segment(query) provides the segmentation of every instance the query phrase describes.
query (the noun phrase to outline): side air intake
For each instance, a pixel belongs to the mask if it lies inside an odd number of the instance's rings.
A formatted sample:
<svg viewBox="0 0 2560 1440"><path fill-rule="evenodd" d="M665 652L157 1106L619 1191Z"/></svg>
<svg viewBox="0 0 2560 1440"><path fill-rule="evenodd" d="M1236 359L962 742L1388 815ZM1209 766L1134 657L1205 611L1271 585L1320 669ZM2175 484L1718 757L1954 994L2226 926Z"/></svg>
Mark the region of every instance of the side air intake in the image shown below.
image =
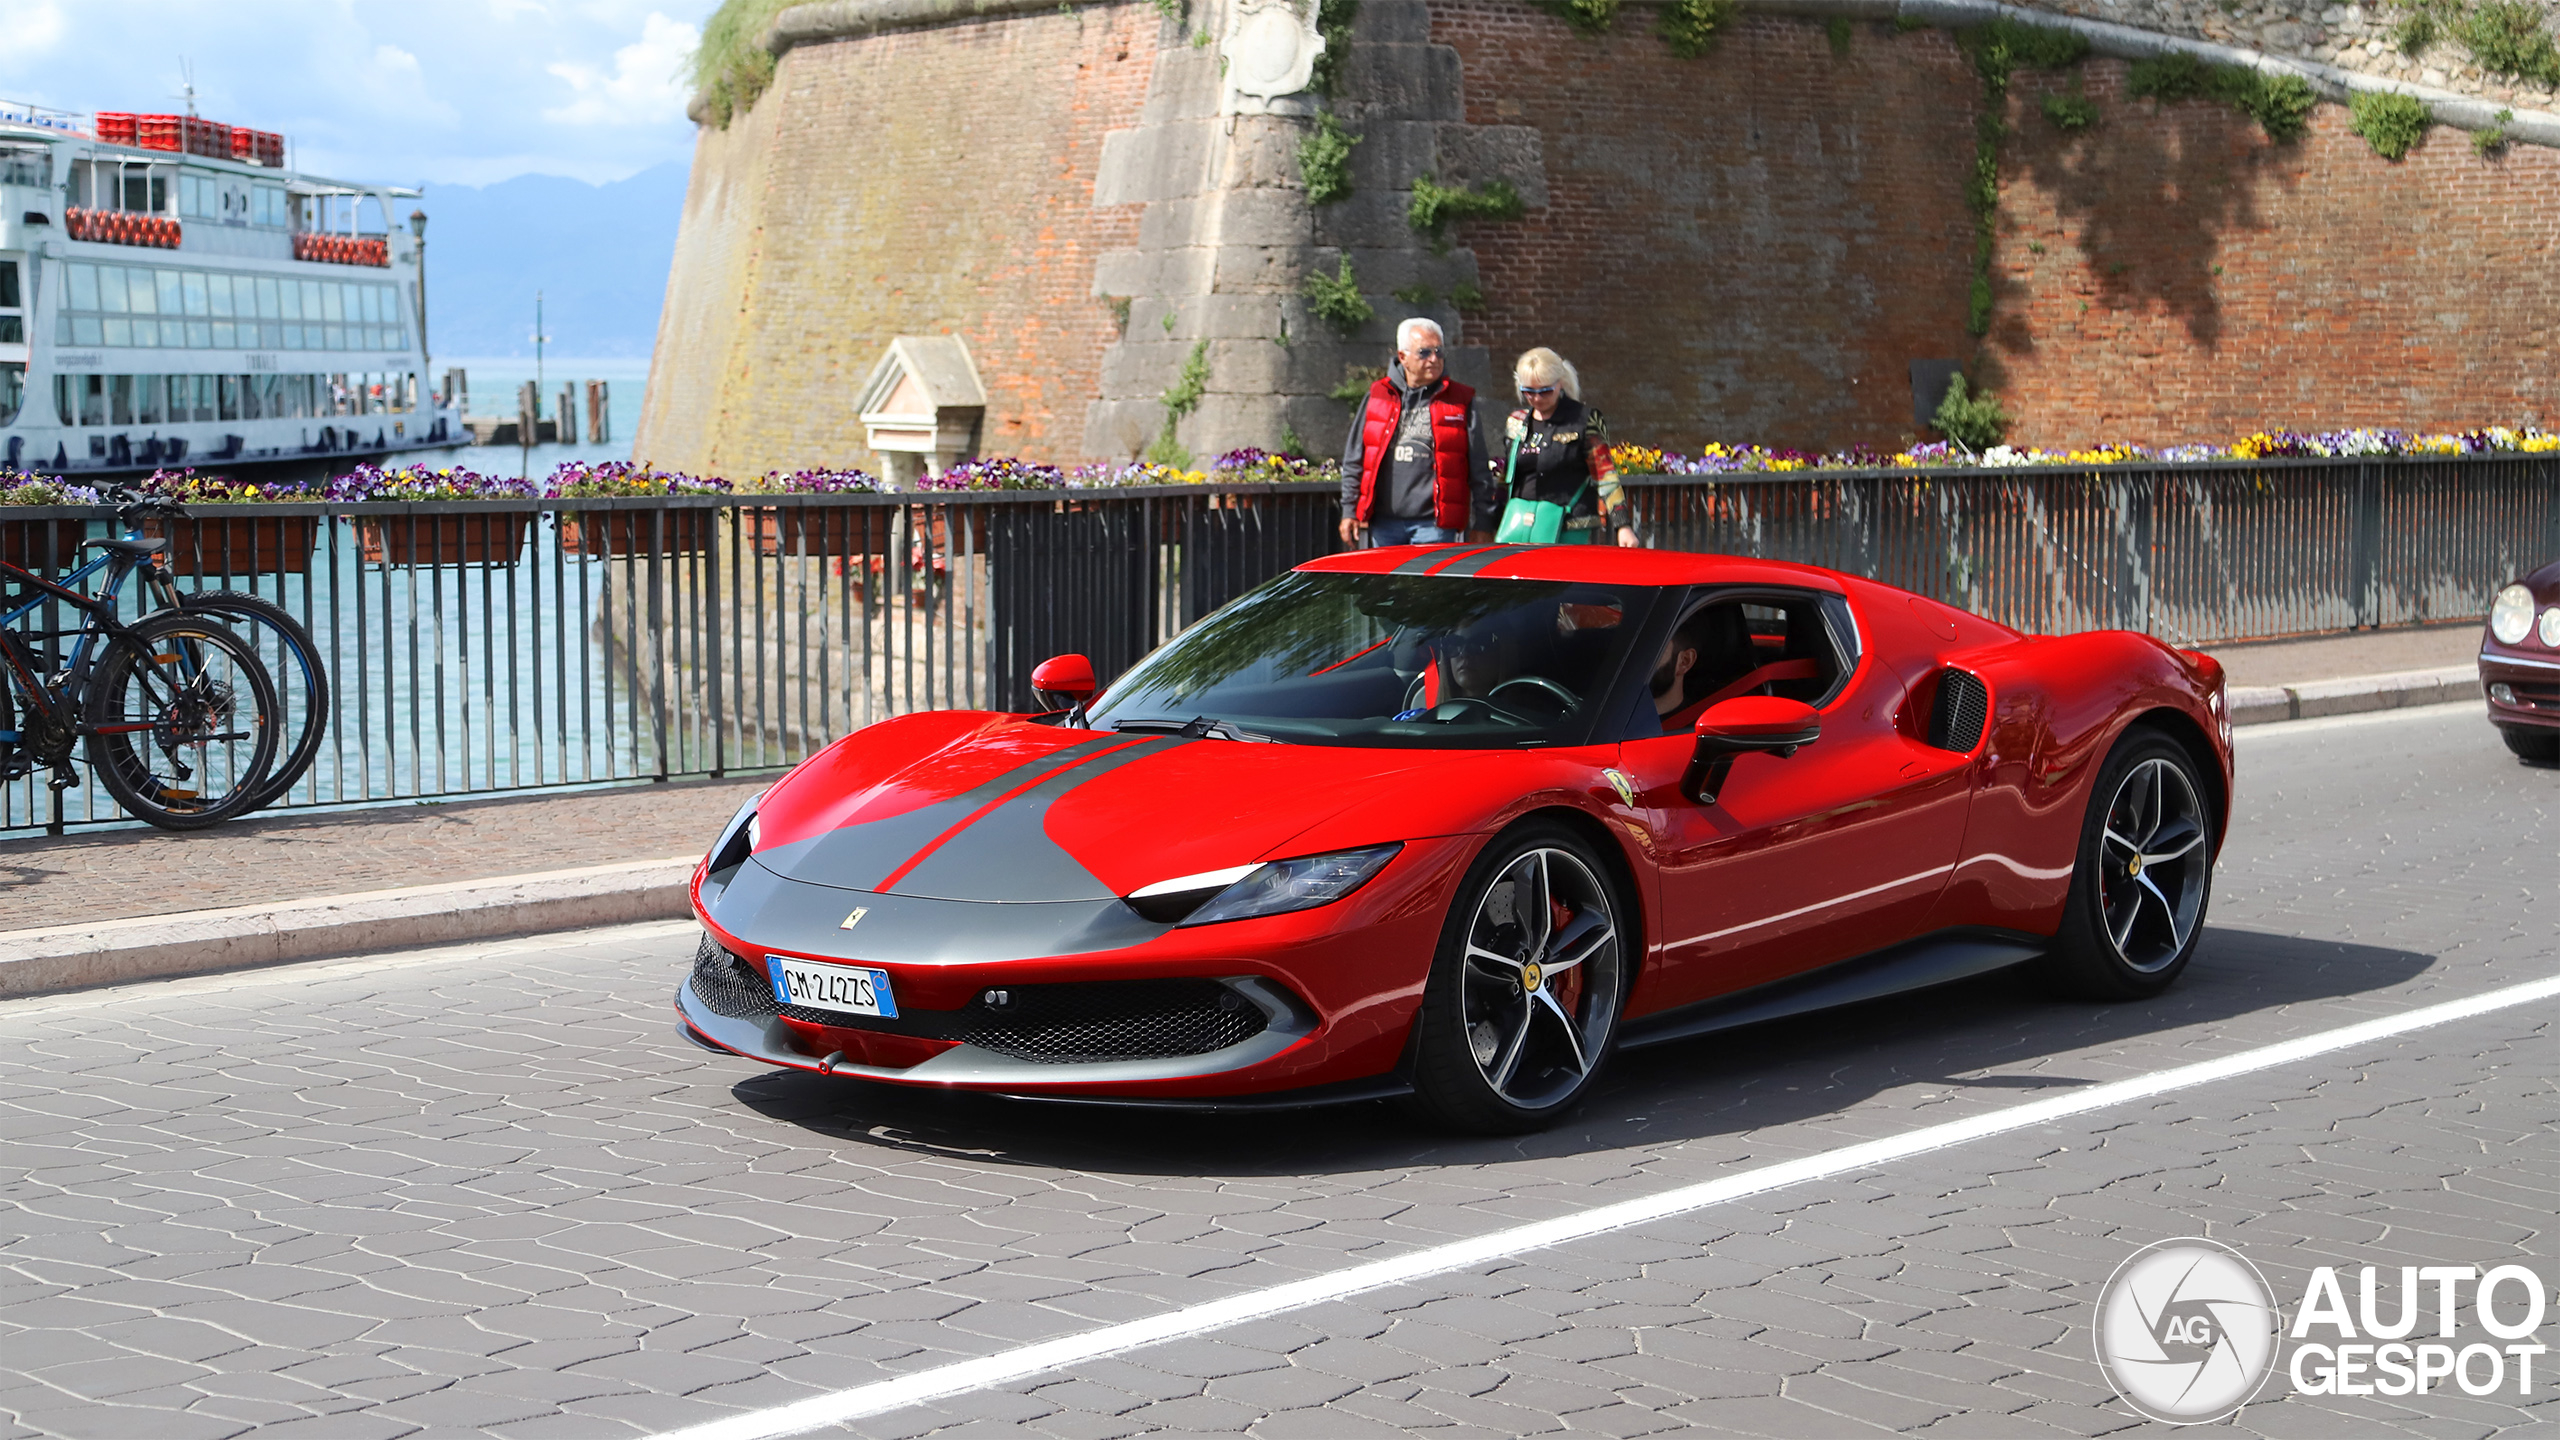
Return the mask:
<svg viewBox="0 0 2560 1440"><path fill-rule="evenodd" d="M1987 719L1987 688L1978 677L1958 669L1941 670L1927 741L1933 747L1960 753L1969 752L1980 742Z"/></svg>

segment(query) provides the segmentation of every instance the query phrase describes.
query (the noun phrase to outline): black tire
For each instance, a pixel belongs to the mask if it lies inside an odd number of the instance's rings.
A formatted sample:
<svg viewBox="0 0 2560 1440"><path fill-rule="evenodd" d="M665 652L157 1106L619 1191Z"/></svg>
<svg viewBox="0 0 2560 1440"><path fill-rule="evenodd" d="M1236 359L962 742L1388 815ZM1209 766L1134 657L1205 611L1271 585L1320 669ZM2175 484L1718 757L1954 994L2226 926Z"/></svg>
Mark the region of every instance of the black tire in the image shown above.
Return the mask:
<svg viewBox="0 0 2560 1440"><path fill-rule="evenodd" d="M160 828L191 831L220 823L247 810L272 765L279 740L274 686L250 644L210 618L163 612L145 618L110 647L90 685L87 700L87 757L97 778L129 813Z"/></svg>
<svg viewBox="0 0 2560 1440"><path fill-rule="evenodd" d="M1469 869L1447 920L1415 1024L1413 1074L1416 1106L1426 1119L1451 1129L1478 1134L1519 1134L1549 1126L1585 1094L1616 1044L1628 987L1635 909L1618 872L1577 832L1553 821L1532 821L1495 838ZM1527 927L1514 909L1522 885L1535 882L1544 888L1543 927Z"/></svg>
<svg viewBox="0 0 2560 1440"><path fill-rule="evenodd" d="M2524 762L2543 765L2560 764L2560 731L2521 726L2497 726L2507 748Z"/></svg>
<svg viewBox="0 0 2560 1440"><path fill-rule="evenodd" d="M229 590L180 595L180 608L188 613L215 616L252 643L276 687L276 713L283 718L278 758L245 810L259 810L283 798L312 766L325 739L331 714L332 692L322 653L303 624L289 611L263 598Z"/></svg>
<svg viewBox="0 0 2560 1440"><path fill-rule="evenodd" d="M2090 799L2062 925L2044 963L2047 976L2064 992L2082 999L2118 1001L2146 998L2164 992L2188 966L2201 936L2209 903L2214 845L2210 792L2188 750L2158 730L2136 727L2119 740L2102 767Z"/></svg>

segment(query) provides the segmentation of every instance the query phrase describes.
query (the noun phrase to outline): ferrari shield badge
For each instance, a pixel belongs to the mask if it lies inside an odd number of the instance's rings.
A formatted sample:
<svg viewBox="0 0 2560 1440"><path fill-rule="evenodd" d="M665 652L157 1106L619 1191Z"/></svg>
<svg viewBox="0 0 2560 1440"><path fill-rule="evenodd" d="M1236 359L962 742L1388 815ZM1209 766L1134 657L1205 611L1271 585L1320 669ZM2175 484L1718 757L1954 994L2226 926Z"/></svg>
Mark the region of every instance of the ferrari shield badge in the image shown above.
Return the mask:
<svg viewBox="0 0 2560 1440"><path fill-rule="evenodd" d="M1636 794L1630 777L1615 768L1604 769L1603 775L1619 796L1624 804L1633 809L1636 804Z"/></svg>
<svg viewBox="0 0 2560 1440"><path fill-rule="evenodd" d="M867 907L857 907L851 911L841 923L840 929L851 930L860 922L867 913Z"/></svg>

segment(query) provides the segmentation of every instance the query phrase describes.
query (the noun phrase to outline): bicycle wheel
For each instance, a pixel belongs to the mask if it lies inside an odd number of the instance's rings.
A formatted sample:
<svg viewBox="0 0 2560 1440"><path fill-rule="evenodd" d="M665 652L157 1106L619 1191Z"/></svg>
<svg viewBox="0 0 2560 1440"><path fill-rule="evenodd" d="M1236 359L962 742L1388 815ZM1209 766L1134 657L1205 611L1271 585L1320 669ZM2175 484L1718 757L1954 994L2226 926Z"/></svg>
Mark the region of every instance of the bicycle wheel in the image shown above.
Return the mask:
<svg viewBox="0 0 2560 1440"><path fill-rule="evenodd" d="M110 646L87 695L87 757L98 778L129 814L171 830L200 829L234 817L251 804L275 757L279 732L274 685L250 644L209 618L163 613L147 617Z"/></svg>
<svg viewBox="0 0 2560 1440"><path fill-rule="evenodd" d="M246 809L261 809L284 797L315 762L331 718L331 687L321 653L305 627L290 611L261 597L229 591L182 594L177 599L183 612L215 616L250 642L275 683L281 727L278 758Z"/></svg>

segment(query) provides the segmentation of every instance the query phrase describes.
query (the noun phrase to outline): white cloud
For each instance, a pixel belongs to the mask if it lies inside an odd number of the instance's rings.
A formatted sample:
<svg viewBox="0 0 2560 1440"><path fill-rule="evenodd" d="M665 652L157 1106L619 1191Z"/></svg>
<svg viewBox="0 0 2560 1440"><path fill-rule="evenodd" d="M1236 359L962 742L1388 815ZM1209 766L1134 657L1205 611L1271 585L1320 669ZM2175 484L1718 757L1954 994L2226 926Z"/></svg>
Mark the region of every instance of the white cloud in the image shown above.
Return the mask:
<svg viewBox="0 0 2560 1440"><path fill-rule="evenodd" d="M28 62L44 59L58 47L68 28L61 6L54 0L0 0L0 41L0 72L15 76L28 73Z"/></svg>
<svg viewBox="0 0 2560 1440"><path fill-rule="evenodd" d="M575 97L569 104L544 110L541 117L556 124L583 126L656 126L681 117L687 96L681 75L700 37L697 29L652 11L643 19L641 39L614 52L614 73L606 75L593 65L572 61L554 62L545 68L569 85Z"/></svg>

